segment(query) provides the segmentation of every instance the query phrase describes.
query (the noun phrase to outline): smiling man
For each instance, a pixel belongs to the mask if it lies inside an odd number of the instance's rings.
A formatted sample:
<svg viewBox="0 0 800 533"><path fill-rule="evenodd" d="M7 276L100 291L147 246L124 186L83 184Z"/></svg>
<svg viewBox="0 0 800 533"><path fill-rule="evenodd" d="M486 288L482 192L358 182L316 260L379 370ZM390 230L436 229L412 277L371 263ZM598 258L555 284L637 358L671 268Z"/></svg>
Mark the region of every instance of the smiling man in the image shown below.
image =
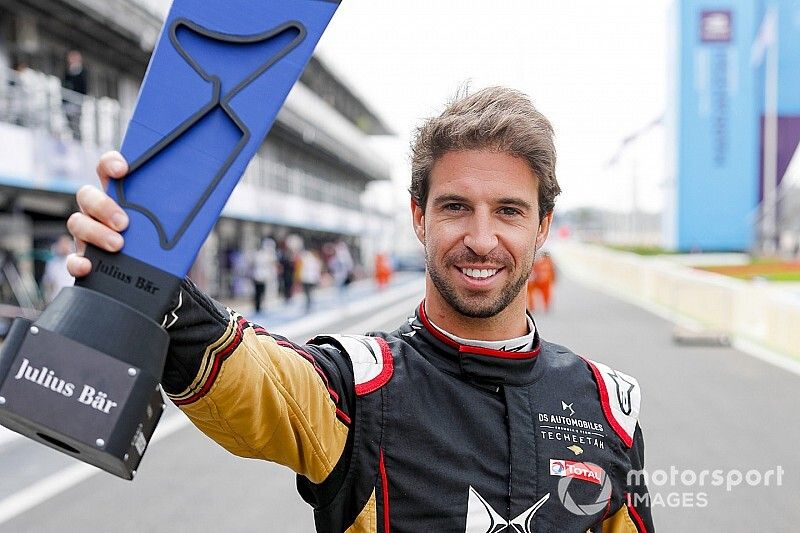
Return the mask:
<svg viewBox="0 0 800 533"><path fill-rule="evenodd" d="M168 330L172 341L162 388L204 433L235 454L280 462L298 473L298 492L313 506L318 532L416 532L493 533L572 532L637 533L653 531L647 490L636 473L643 468L643 438L637 421L641 396L636 379L541 339L531 316L526 311L526 284L536 254L547 238L558 192L552 127L521 92L495 86L457 100L419 129L413 145L411 203L415 233L426 249L426 299L399 329L360 336L326 335L299 346L248 321L205 296L188 280L183 283ZM87 241L109 251L120 250L127 216L99 189L86 187L77 193L81 210L67 223L81 251ZM128 166L118 153L104 155L98 168L103 185L125 174ZM71 274L85 276L92 265L77 254L68 260Z"/></svg>
<svg viewBox="0 0 800 533"><path fill-rule="evenodd" d="M535 253L547 237L553 212L539 216L537 197L537 178L524 159L505 152L494 151L490 146L446 152L431 167L426 201L415 190L412 205L414 225L418 237L425 247L428 276L426 307L429 317L438 319L444 328L453 333L479 333L482 340L501 340L527 332L528 326L524 311L520 313L520 301L531 270Z"/></svg>

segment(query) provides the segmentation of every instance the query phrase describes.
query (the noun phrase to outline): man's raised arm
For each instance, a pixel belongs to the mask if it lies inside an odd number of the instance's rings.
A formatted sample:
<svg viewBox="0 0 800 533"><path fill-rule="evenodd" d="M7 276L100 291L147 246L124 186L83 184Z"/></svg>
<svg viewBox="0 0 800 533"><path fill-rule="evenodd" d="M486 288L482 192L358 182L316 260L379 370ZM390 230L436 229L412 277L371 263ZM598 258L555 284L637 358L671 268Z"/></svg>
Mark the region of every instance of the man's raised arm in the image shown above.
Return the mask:
<svg viewBox="0 0 800 533"><path fill-rule="evenodd" d="M203 294L186 279L173 301L175 306L164 318L163 326L170 334L170 347L162 384L166 393L203 432L234 454L270 460L287 466L314 483L326 480L342 456L346 446L353 402L352 370L346 358L333 347L299 346L252 323ZM127 227L128 217L119 205L102 190L86 185L76 194L80 211L70 216L67 226L76 241L77 253L68 257L68 269L73 276L82 277L91 271L91 262L82 255L88 243L110 252L118 252L124 243L121 233ZM110 152L103 155L96 169L104 190L111 179L124 177L129 167L119 152Z"/></svg>

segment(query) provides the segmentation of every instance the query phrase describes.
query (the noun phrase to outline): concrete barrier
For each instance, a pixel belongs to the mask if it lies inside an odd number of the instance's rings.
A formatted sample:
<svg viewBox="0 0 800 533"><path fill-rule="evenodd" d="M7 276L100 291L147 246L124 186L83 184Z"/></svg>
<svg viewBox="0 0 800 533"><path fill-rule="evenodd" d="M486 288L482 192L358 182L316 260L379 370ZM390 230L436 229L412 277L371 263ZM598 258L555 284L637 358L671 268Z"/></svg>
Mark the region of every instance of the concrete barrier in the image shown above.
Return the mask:
<svg viewBox="0 0 800 533"><path fill-rule="evenodd" d="M582 282L656 311L677 323L723 332L734 339L743 340L800 360L800 298L783 289L776 283L740 280L714 273L694 269L680 261L673 261L660 256L649 257L587 244L562 242L551 248L559 269Z"/></svg>

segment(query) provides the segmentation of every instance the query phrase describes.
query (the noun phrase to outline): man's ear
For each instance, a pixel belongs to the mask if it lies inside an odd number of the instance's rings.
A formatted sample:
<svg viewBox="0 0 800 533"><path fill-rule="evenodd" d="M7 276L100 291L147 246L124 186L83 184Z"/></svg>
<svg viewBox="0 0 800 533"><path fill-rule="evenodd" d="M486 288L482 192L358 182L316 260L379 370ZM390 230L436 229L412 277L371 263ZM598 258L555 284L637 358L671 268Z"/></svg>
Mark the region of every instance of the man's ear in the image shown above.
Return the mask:
<svg viewBox="0 0 800 533"><path fill-rule="evenodd" d="M536 242L536 250L540 249L544 244L548 237L552 221L553 215L553 210L542 219L540 223L537 231Z"/></svg>
<svg viewBox="0 0 800 533"><path fill-rule="evenodd" d="M411 202L412 220L415 233L419 241L424 245L425 227L424 211L422 207L419 206L415 199L411 198Z"/></svg>

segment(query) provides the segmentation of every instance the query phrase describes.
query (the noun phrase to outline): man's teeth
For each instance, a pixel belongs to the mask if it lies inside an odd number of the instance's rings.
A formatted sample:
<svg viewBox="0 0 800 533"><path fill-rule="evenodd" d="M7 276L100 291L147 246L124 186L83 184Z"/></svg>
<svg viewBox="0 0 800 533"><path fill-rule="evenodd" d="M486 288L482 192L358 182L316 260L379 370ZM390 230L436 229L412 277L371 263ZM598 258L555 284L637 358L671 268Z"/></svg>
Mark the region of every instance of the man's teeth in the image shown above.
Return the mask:
<svg viewBox="0 0 800 533"><path fill-rule="evenodd" d="M462 268L462 273L469 277L481 279L483 278L487 278L496 274L499 269L480 269Z"/></svg>

